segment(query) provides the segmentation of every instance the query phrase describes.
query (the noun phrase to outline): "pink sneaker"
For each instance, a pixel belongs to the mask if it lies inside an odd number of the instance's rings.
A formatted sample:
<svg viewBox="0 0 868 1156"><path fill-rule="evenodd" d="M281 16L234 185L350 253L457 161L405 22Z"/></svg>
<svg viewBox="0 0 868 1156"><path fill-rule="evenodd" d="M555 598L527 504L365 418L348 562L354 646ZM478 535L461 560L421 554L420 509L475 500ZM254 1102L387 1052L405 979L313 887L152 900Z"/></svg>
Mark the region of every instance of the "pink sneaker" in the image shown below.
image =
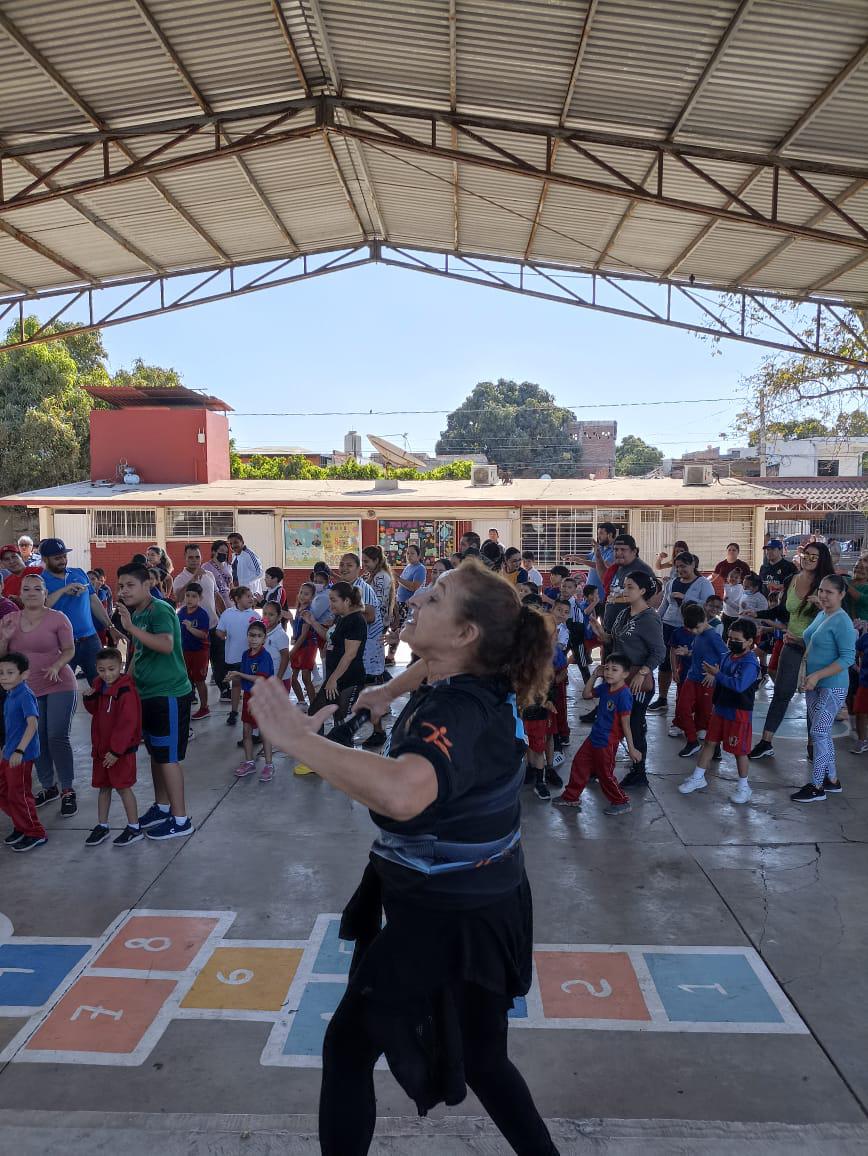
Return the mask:
<svg viewBox="0 0 868 1156"><path fill-rule="evenodd" d="M236 778L243 778L256 773L256 764L254 760L244 760L236 769L234 773Z"/></svg>
<svg viewBox="0 0 868 1156"><path fill-rule="evenodd" d="M272 781L274 774L274 767L272 763L265 763L259 777L259 782L264 783Z"/></svg>

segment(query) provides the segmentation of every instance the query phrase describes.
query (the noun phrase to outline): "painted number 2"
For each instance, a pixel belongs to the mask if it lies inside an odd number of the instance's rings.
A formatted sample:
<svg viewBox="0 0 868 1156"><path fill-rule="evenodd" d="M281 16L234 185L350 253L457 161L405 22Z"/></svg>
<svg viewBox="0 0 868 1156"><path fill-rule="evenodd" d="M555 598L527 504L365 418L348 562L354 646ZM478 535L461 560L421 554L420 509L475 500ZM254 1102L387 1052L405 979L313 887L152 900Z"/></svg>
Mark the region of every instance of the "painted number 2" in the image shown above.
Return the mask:
<svg viewBox="0 0 868 1156"><path fill-rule="evenodd" d="M216 972L216 977L220 983L232 986L239 986L250 982L254 978L254 973L251 969L239 968L231 971L227 974L222 971Z"/></svg>
<svg viewBox="0 0 868 1156"><path fill-rule="evenodd" d="M604 979L600 980L599 990L589 981L582 979L578 979L565 982L560 987L568 995L575 986L582 986L586 989L588 994L594 997L601 998L609 997L612 993L612 989L609 983Z"/></svg>
<svg viewBox="0 0 868 1156"><path fill-rule="evenodd" d="M147 952L162 952L168 950L172 942L169 937L159 937L137 938L132 938L124 942L124 947L132 950L137 949L141 949Z"/></svg>

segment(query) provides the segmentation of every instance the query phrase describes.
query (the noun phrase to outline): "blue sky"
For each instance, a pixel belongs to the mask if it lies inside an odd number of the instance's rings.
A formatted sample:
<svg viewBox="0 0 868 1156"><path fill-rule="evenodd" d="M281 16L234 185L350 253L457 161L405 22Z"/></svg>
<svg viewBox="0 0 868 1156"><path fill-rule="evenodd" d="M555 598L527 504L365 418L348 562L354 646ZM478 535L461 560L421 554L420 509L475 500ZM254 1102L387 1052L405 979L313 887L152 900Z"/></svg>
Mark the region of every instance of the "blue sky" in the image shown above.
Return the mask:
<svg viewBox="0 0 868 1156"><path fill-rule="evenodd" d="M239 446L297 445L321 452L341 447L348 428L388 437L417 451L433 451L445 414L348 417L252 417L258 412L377 410L449 410L461 403L477 381L502 377L535 381L566 406L603 405L602 409L576 410L579 417L618 420L618 438L632 432L659 446L667 456L717 442L741 404L722 400L705 404L630 408L623 403L692 398L727 398L739 392L739 379L758 365L762 349L723 341L718 349L686 332L374 265L103 331L112 369L130 365L135 357L176 368L188 386L206 389L232 404L231 428Z"/></svg>

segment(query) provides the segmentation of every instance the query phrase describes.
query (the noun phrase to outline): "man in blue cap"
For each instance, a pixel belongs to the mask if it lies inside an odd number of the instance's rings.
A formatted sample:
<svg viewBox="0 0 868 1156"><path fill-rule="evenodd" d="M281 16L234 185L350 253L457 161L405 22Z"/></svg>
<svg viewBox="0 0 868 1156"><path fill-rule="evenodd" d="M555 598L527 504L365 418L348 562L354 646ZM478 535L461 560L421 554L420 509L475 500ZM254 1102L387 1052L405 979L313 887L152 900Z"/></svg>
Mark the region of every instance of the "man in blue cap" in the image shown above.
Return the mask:
<svg viewBox="0 0 868 1156"><path fill-rule="evenodd" d="M118 637L103 606L83 569L67 567L69 550L60 538L46 538L39 543L39 550L44 566L43 577L48 594L46 605L65 614L72 624L75 644L75 655L70 665L74 671L80 667L90 686L96 678L95 658L101 646L95 622L103 626L114 641Z"/></svg>

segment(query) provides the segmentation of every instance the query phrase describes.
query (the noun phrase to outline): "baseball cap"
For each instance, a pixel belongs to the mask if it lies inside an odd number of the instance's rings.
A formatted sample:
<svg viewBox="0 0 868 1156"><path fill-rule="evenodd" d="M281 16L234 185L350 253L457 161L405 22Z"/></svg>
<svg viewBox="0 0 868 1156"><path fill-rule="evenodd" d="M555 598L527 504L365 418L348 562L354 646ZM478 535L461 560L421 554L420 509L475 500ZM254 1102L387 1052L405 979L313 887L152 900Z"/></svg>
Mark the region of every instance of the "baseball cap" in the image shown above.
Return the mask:
<svg viewBox="0 0 868 1156"><path fill-rule="evenodd" d="M20 557L21 552L17 544L12 543L0 546L0 555L7 553L11 553L18 554Z"/></svg>
<svg viewBox="0 0 868 1156"><path fill-rule="evenodd" d="M775 538L768 541L766 548L782 550L784 549L784 545L782 540Z"/></svg>
<svg viewBox="0 0 868 1156"><path fill-rule="evenodd" d="M69 553L69 550L61 538L47 538L40 541L39 548L40 555L47 558L48 557Z"/></svg>

